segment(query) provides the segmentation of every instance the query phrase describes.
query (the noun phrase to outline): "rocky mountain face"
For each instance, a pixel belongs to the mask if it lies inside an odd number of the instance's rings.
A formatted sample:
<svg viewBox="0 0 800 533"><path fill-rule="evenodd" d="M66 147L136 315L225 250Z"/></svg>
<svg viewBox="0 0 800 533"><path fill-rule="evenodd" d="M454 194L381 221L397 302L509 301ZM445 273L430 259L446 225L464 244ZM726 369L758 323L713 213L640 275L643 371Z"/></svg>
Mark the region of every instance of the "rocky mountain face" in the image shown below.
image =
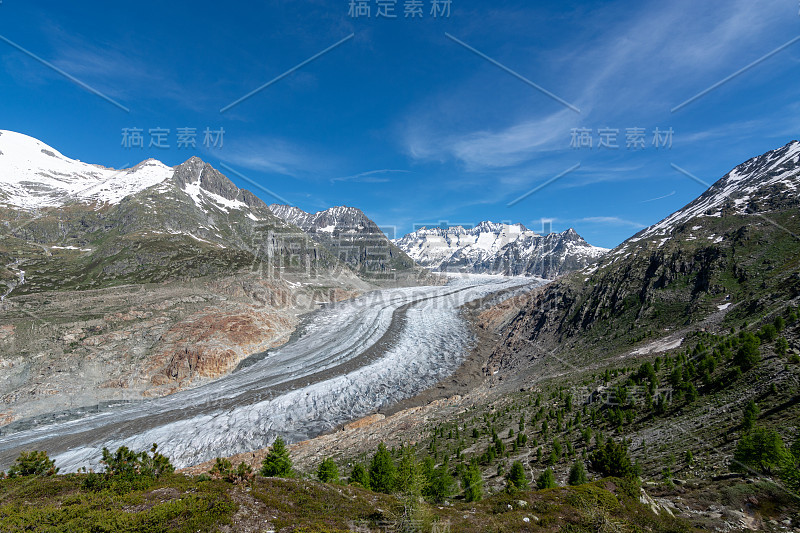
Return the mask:
<svg viewBox="0 0 800 533"><path fill-rule="evenodd" d="M590 245L572 229L559 233L540 235L519 224L502 224L485 221L472 228L465 228L461 226L422 228L394 242L419 264L435 271L460 272L534 276L550 279L593 263L608 250Z"/></svg>
<svg viewBox="0 0 800 533"><path fill-rule="evenodd" d="M507 310L503 320L494 319L505 339L496 349L495 360L508 363L541 356L551 349L569 347L587 357L602 356L652 337L662 336L677 328L697 323L732 305L728 319L764 313L778 302L788 301L800 295L800 241L797 237L800 232L800 143L793 141L785 146L749 160L733 169L687 206L630 238L600 259L597 265L585 268L523 298Z"/></svg>
<svg viewBox="0 0 800 533"><path fill-rule="evenodd" d="M276 216L302 229L318 244L328 249L341 261L348 265L361 275L374 279L393 279L399 273L406 273L414 270L415 264L404 252L391 242L383 231L359 209L341 206L311 214L293 206L273 204L269 207Z"/></svg>
<svg viewBox="0 0 800 533"><path fill-rule="evenodd" d="M4 130L0 134L0 369L1 423L31 415L111 401L166 394L230 372L243 358L285 341L299 322L298 314L315 308L318 303L348 298L369 287L350 268L297 227L275 216L259 198L237 187L214 168L195 157L173 168L151 159L130 169L114 170L73 160L35 139Z"/></svg>

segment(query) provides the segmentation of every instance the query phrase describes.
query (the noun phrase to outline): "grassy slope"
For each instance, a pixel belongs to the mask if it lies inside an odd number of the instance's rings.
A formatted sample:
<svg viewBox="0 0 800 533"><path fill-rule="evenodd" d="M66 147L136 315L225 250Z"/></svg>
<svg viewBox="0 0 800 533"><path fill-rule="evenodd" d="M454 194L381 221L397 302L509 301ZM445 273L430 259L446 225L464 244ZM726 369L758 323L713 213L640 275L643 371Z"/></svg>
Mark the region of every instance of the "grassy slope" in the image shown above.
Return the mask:
<svg viewBox="0 0 800 533"><path fill-rule="evenodd" d="M180 531L257 530L323 532L346 531L401 531L404 525L425 532L448 525L451 532L574 531L622 530L657 531L691 531L687 524L664 513L656 514L650 508L624 493L618 480L611 479L584 486L500 494L475 503L454 502L446 506L422 506L409 517L402 499L348 486L325 484L312 481L261 478L239 485L174 475L160 481L149 489L120 494L109 491L87 492L80 489L81 475L0 480L0 531Z"/></svg>

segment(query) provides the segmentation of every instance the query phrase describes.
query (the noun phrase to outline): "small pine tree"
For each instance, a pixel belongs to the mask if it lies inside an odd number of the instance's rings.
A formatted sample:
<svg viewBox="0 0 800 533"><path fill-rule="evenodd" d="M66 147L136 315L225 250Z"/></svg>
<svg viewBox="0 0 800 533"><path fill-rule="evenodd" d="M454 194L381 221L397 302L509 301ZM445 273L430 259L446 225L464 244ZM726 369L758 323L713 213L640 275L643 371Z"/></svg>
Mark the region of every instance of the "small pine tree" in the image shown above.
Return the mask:
<svg viewBox="0 0 800 533"><path fill-rule="evenodd" d="M759 346L760 344L759 338L748 332L744 332L740 341L740 345L734 357L734 364L738 366L742 372L749 370L758 364L760 360Z"/></svg>
<svg viewBox="0 0 800 533"><path fill-rule="evenodd" d="M369 477L371 490L388 494L394 492L396 481L396 467L390 453L383 442L381 442L375 455L374 455L369 468Z"/></svg>
<svg viewBox="0 0 800 533"><path fill-rule="evenodd" d="M788 341L783 337L779 337L775 343L775 348L776 352L779 356L783 357L787 354L789 346Z"/></svg>
<svg viewBox="0 0 800 533"><path fill-rule="evenodd" d="M283 439L279 435L272 446L270 451L263 461L260 471L261 475L267 477L293 477L292 463L289 456L288 450Z"/></svg>
<svg viewBox="0 0 800 533"><path fill-rule="evenodd" d="M338 483L339 479L339 474L338 467L332 458L327 458L322 461L318 468L317 477L322 483Z"/></svg>
<svg viewBox="0 0 800 533"><path fill-rule="evenodd" d="M408 495L417 496L421 494L423 482L418 462L415 457L412 448L408 447L402 447L400 459L397 465L395 483L395 490Z"/></svg>
<svg viewBox="0 0 800 533"><path fill-rule="evenodd" d="M574 486L586 484L588 481L587 474L582 460L577 460L570 469L568 481L569 485L573 485Z"/></svg>
<svg viewBox="0 0 800 533"><path fill-rule="evenodd" d="M519 461L514 461L510 470L506 478L507 480L507 488L509 491L526 490L528 489L528 481L522 463Z"/></svg>
<svg viewBox="0 0 800 533"><path fill-rule="evenodd" d="M557 485L553 471L549 468L540 474L540 475L537 479L537 488L541 490L542 489L555 488L559 485Z"/></svg>
<svg viewBox="0 0 800 533"><path fill-rule="evenodd" d="M790 457L790 452L783 442L779 434L774 430L756 426L752 430L741 437L734 452L734 460L732 466L733 470L744 471L753 468L767 475L776 473L786 464Z"/></svg>
<svg viewBox="0 0 800 533"><path fill-rule="evenodd" d="M759 409L755 402L751 398L746 405L744 411L742 425L742 430L746 432L751 430L754 426L757 419L759 415Z"/></svg>
<svg viewBox="0 0 800 533"><path fill-rule="evenodd" d="M796 462L800 462L800 429L798 429L793 443L791 446L790 450L795 459Z"/></svg>
<svg viewBox="0 0 800 533"><path fill-rule="evenodd" d="M370 489L369 474L366 468L360 463L356 463L353 467L348 481L351 484L358 484L367 489Z"/></svg>
<svg viewBox="0 0 800 533"><path fill-rule="evenodd" d="M635 471L629 455L627 443L624 441L618 444L610 438L593 453L590 458L591 465L593 470L607 476L626 478L630 478L635 476Z"/></svg>
<svg viewBox="0 0 800 533"><path fill-rule="evenodd" d="M435 468L425 469L425 477L423 491L424 498L433 503L441 503L452 494L455 481L450 473L448 463Z"/></svg>
<svg viewBox="0 0 800 533"><path fill-rule="evenodd" d="M463 471L461 480L464 497L466 502L472 502L481 500L483 491L483 479L477 462L474 461Z"/></svg>
<svg viewBox="0 0 800 533"><path fill-rule="evenodd" d="M216 457L214 466L208 472L212 478L217 479L229 480L232 473L232 464L229 459L224 458Z"/></svg>

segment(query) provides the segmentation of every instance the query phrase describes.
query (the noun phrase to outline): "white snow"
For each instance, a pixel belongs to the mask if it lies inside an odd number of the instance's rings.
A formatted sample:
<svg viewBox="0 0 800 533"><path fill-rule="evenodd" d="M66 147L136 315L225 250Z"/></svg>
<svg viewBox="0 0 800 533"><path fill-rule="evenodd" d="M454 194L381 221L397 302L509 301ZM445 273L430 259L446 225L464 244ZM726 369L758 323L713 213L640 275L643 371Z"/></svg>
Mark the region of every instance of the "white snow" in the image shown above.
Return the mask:
<svg viewBox="0 0 800 533"><path fill-rule="evenodd" d="M657 353L675 349L681 346L683 340L683 336L678 338L673 338L659 339L633 351L630 355L644 355L652 353Z"/></svg>
<svg viewBox="0 0 800 533"><path fill-rule="evenodd" d="M733 211L739 214L745 214L747 206L752 199L763 202L769 199L771 194L797 194L800 189L800 173L797 168L800 158L800 142L794 141L785 146L748 161L738 166L714 184L703 194L687 206L646 229L639 238L670 234L675 227L690 220L705 217L720 217L723 204L732 199ZM693 226L694 231L702 226Z"/></svg>
<svg viewBox="0 0 800 533"><path fill-rule="evenodd" d="M731 303L729 301L728 303L717 305L718 309L720 310L724 310L730 307Z"/></svg>
<svg viewBox="0 0 800 533"><path fill-rule="evenodd" d="M90 248L80 248L73 246L69 245L71 246L50 246L51 249L73 250L77 250L86 252L88 251L92 251L92 249Z"/></svg>
<svg viewBox="0 0 800 533"><path fill-rule="evenodd" d="M33 209L63 205L71 201L102 204L108 203L115 204L123 198L169 179L173 174L173 169L155 160L147 160L130 169L117 170L84 163L67 157L44 143L26 135L0 129L0 204L4 203L18 208Z"/></svg>

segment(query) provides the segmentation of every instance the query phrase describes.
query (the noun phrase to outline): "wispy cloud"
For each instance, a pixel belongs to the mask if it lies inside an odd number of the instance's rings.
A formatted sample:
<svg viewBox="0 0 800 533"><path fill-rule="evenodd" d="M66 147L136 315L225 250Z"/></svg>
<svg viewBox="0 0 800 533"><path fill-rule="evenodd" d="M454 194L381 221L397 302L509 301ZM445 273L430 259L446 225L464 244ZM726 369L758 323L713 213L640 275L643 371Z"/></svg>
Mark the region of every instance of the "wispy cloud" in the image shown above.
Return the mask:
<svg viewBox="0 0 800 533"><path fill-rule="evenodd" d="M614 216L595 216L593 217L586 217L575 220L575 222L582 223L586 223L604 225L629 227L641 229L647 226L639 222L638 222Z"/></svg>
<svg viewBox="0 0 800 533"><path fill-rule="evenodd" d="M530 160L537 152L568 148L570 128L578 126L579 120L571 110L565 109L546 116L528 120L500 130L482 130L462 135L456 134L442 137L440 133L432 131L410 131L407 138L407 151L414 159L431 160L454 159L464 164L471 171L514 166Z"/></svg>
<svg viewBox="0 0 800 533"><path fill-rule="evenodd" d="M649 199L641 201L643 202L641 203L646 203L668 198L675 195L677 191L673 191L668 194Z"/></svg>
<svg viewBox="0 0 800 533"><path fill-rule="evenodd" d="M323 175L329 173L331 168L339 167L337 158L328 154L324 149L299 143L274 136L249 136L244 138L226 137L224 148L214 151L214 156L234 166L266 173L278 174L300 179L306 179L314 181L320 181Z"/></svg>
<svg viewBox="0 0 800 533"><path fill-rule="evenodd" d="M570 130L575 127L633 127L632 119L654 124L668 116L669 109L719 76L761 54L753 49L762 45L778 28L785 27L786 2L772 0L756 3L749 0L734 0L721 8L686 0L664 4L652 2L631 13L612 5L592 11L593 22L562 48L548 51L553 62L563 67L564 73L556 81L542 80L550 86L561 86L562 93L578 95L573 99L582 112L580 116L567 109L546 113L535 110L524 115L508 116L503 126L470 130L461 117L441 116L439 109L453 107L452 95L441 96L440 101L420 109L406 119L403 140L407 154L415 160L460 162L468 172L476 172L496 168L512 168L569 147ZM469 109L475 95L464 93L463 109ZM709 132L698 132L697 141ZM521 64L520 71L533 70ZM470 37L472 43L481 41L475 37ZM636 108L631 110L631 102L637 102ZM533 64L541 58L531 58Z"/></svg>
<svg viewBox="0 0 800 533"><path fill-rule="evenodd" d="M395 173L411 173L407 170L385 169L380 169L360 173L348 176L333 178L329 181L332 183L341 182L378 183L385 183L391 180L387 177L379 177L383 175Z"/></svg>

